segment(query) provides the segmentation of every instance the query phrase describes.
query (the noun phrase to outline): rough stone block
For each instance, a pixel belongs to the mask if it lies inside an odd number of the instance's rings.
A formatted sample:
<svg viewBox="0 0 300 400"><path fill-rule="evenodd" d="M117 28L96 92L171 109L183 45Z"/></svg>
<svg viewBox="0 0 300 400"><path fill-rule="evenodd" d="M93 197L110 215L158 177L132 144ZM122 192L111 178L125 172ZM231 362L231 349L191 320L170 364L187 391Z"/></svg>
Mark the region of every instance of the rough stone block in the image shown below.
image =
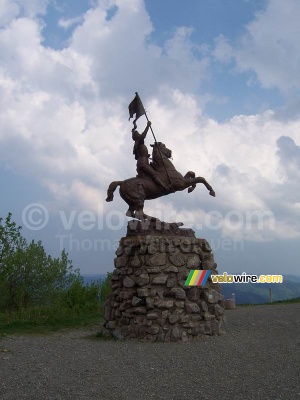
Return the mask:
<svg viewBox="0 0 300 400"><path fill-rule="evenodd" d="M126 276L123 281L123 286L126 288L131 288L136 285L135 281L130 278L131 277Z"/></svg>
<svg viewBox="0 0 300 400"><path fill-rule="evenodd" d="M164 269L164 272L168 272L168 273L172 272L176 273L178 272L178 268L176 267L177 266L171 265Z"/></svg>
<svg viewBox="0 0 300 400"><path fill-rule="evenodd" d="M119 307L119 310L122 311L123 311L131 307L132 305L131 300L125 300L127 301L122 302Z"/></svg>
<svg viewBox="0 0 300 400"><path fill-rule="evenodd" d="M146 273L141 274L136 280L136 283L140 286L144 286L148 284L149 282L149 275Z"/></svg>
<svg viewBox="0 0 300 400"><path fill-rule="evenodd" d="M172 288L168 293L169 296L174 296L176 299L181 300L185 300L186 298L186 293L184 289L182 288Z"/></svg>
<svg viewBox="0 0 300 400"><path fill-rule="evenodd" d="M212 290L204 292L203 297L204 295L204 300L208 302L209 303L216 303L220 300L220 296L218 292L216 290L212 289Z"/></svg>
<svg viewBox="0 0 300 400"><path fill-rule="evenodd" d="M169 259L171 262L173 264L178 267L185 265L187 261L187 256L180 253L172 253L174 254L170 254Z"/></svg>
<svg viewBox="0 0 300 400"><path fill-rule="evenodd" d="M159 315L155 312L151 312L147 314L147 318L150 320L155 320L159 318Z"/></svg>
<svg viewBox="0 0 300 400"><path fill-rule="evenodd" d="M133 257L130 262L131 267L138 268L136 267L140 267L141 263L139 258L137 255Z"/></svg>
<svg viewBox="0 0 300 400"><path fill-rule="evenodd" d="M175 278L168 278L166 285L168 288L172 287L174 286L176 282Z"/></svg>
<svg viewBox="0 0 300 400"><path fill-rule="evenodd" d="M170 337L171 341L178 341L180 338L181 337L181 333L178 327L176 326L174 326L171 331Z"/></svg>
<svg viewBox="0 0 300 400"><path fill-rule="evenodd" d="M128 257L126 256L122 256L115 258L115 267L118 268L126 267L128 261Z"/></svg>
<svg viewBox="0 0 300 400"><path fill-rule="evenodd" d="M118 247L115 253L117 256L121 256L124 252L123 246L122 245Z"/></svg>
<svg viewBox="0 0 300 400"><path fill-rule="evenodd" d="M209 259L204 259L202 262L202 269L205 270L212 270L216 269L215 266L216 266L214 261L212 257L212 259L208 258Z"/></svg>
<svg viewBox="0 0 300 400"><path fill-rule="evenodd" d="M211 252L212 250L208 242L204 239L203 238L202 245L202 250L206 252Z"/></svg>
<svg viewBox="0 0 300 400"><path fill-rule="evenodd" d="M146 300L146 308L149 309L153 309L154 307L154 299L150 297L147 297Z"/></svg>
<svg viewBox="0 0 300 400"><path fill-rule="evenodd" d="M140 306L145 304L145 300L144 298L140 298L135 296L133 297L131 302L132 306L137 307L135 306Z"/></svg>
<svg viewBox="0 0 300 400"><path fill-rule="evenodd" d="M138 253L142 255L146 254L148 249L148 246L145 244L144 244L140 246Z"/></svg>
<svg viewBox="0 0 300 400"><path fill-rule="evenodd" d="M161 272L161 268L157 267L148 267L150 268L146 268L146 271L150 274L159 273Z"/></svg>
<svg viewBox="0 0 300 400"><path fill-rule="evenodd" d="M135 307L132 311L133 314L146 314L146 308L144 307Z"/></svg>
<svg viewBox="0 0 300 400"><path fill-rule="evenodd" d="M201 309L203 312L207 312L208 310L208 306L206 302L205 301L201 301L200 304Z"/></svg>
<svg viewBox="0 0 300 400"><path fill-rule="evenodd" d="M174 301L168 300L164 300L166 301L161 301L158 306L158 308L165 308L169 309L173 307L174 305Z"/></svg>
<svg viewBox="0 0 300 400"><path fill-rule="evenodd" d="M153 335L157 335L159 332L159 326L151 325L153 326L145 328L145 331L150 334Z"/></svg>
<svg viewBox="0 0 300 400"><path fill-rule="evenodd" d="M147 288L138 288L137 291L138 296L141 297L147 297L149 294L149 289Z"/></svg>
<svg viewBox="0 0 300 400"><path fill-rule="evenodd" d="M154 284L164 285L166 282L168 277L166 274L165 276L161 276L155 277L153 278L151 283Z"/></svg>
<svg viewBox="0 0 300 400"><path fill-rule="evenodd" d="M187 297L190 301L197 301L199 298L199 291L198 287L194 287L186 289L186 293Z"/></svg>
<svg viewBox="0 0 300 400"><path fill-rule="evenodd" d="M215 319L211 321L211 327L212 333L213 335L217 335L220 334L220 322L217 320Z"/></svg>
<svg viewBox="0 0 300 400"><path fill-rule="evenodd" d="M109 321L111 318L111 309L110 305L106 305L108 306L105 306L104 315L105 320Z"/></svg>
<svg viewBox="0 0 300 400"><path fill-rule="evenodd" d="M210 321L214 319L215 317L215 316L207 312L205 312L203 316L205 321Z"/></svg>
<svg viewBox="0 0 300 400"><path fill-rule="evenodd" d="M154 267L158 266L162 266L166 264L167 260L166 254L164 253L157 253L159 254L155 254L149 258L147 264Z"/></svg>
<svg viewBox="0 0 300 400"><path fill-rule="evenodd" d="M188 314L193 313L200 313L200 309L198 305L195 303L186 303L185 305L186 311Z"/></svg>
<svg viewBox="0 0 300 400"><path fill-rule="evenodd" d="M150 243L148 246L148 253L150 254L154 254L158 253L160 249L159 248L159 244L154 243Z"/></svg>
<svg viewBox="0 0 300 400"><path fill-rule="evenodd" d="M119 297L124 300L131 299L132 299L134 291L132 289L130 290L123 290L119 293Z"/></svg>
<svg viewBox="0 0 300 400"><path fill-rule="evenodd" d="M188 269L200 269L200 265L201 263L200 259L198 255L195 255L188 257L187 263L186 265ZM202 267L202 269L206 269L204 268Z"/></svg>
<svg viewBox="0 0 300 400"><path fill-rule="evenodd" d="M173 314L168 316L168 321L171 323L169 324L173 324L177 322L179 318L179 315Z"/></svg>
<svg viewBox="0 0 300 400"><path fill-rule="evenodd" d="M223 316L224 314L224 308L223 308L218 304L214 304L213 307L213 312L216 317Z"/></svg>

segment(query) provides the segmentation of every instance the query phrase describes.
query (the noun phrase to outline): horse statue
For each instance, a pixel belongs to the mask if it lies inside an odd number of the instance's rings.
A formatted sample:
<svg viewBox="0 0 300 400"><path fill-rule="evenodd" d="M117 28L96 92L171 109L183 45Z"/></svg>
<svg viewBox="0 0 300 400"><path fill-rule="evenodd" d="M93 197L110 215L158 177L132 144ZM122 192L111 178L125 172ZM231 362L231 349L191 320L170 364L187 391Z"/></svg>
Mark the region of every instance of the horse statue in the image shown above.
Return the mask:
<svg viewBox="0 0 300 400"><path fill-rule="evenodd" d="M122 199L127 203L129 207L125 216L133 217L142 220L150 217L143 213L144 201L153 199L188 188L189 193L195 189L197 183L203 183L208 190L211 196L215 196L215 192L206 180L202 177L196 177L194 172L189 171L183 176L176 170L170 159L172 156L172 151L166 147L164 143L158 142L153 145L149 145L153 148L152 155L152 161L151 166L170 190L165 191L149 176L145 174L140 174L135 177L127 179L123 181L115 181L110 184L107 193L106 201L111 202L114 196L114 192L119 185L120 187L119 192Z"/></svg>

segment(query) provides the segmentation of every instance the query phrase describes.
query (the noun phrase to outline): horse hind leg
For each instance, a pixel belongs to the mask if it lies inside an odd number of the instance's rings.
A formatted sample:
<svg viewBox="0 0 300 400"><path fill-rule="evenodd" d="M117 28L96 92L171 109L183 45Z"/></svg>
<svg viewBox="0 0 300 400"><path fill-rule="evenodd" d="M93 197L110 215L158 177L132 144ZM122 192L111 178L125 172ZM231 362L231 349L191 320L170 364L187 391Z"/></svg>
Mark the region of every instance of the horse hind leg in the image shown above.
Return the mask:
<svg viewBox="0 0 300 400"><path fill-rule="evenodd" d="M125 215L129 217L133 217L134 219L135 215L135 209L133 205L129 205L129 207Z"/></svg>
<svg viewBox="0 0 300 400"><path fill-rule="evenodd" d="M140 219L138 220L143 220L147 218L147 216L143 211L144 205L144 201L139 200L135 205L135 218Z"/></svg>
<svg viewBox="0 0 300 400"><path fill-rule="evenodd" d="M108 188L107 192L107 196L106 201L109 202L113 201L114 196L114 192L118 186L123 182L121 181L115 181L111 183Z"/></svg>

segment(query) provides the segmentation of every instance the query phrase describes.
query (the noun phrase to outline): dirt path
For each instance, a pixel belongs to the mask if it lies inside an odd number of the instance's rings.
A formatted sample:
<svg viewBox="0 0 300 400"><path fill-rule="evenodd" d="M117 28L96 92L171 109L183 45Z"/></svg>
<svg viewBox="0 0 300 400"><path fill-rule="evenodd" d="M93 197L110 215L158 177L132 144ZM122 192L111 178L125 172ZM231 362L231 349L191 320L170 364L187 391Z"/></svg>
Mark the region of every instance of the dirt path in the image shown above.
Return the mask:
<svg viewBox="0 0 300 400"><path fill-rule="evenodd" d="M61 332L45 335L32 335L12 336L0 340L0 400L90 399L109 400L113 399L128 400L168 399L177 400L199 399L208 400L251 400L300 400L300 303L287 305L244 307L227 313L227 333L220 337L212 337L187 343L146 343L135 341L94 340L89 337L98 331L99 327Z"/></svg>

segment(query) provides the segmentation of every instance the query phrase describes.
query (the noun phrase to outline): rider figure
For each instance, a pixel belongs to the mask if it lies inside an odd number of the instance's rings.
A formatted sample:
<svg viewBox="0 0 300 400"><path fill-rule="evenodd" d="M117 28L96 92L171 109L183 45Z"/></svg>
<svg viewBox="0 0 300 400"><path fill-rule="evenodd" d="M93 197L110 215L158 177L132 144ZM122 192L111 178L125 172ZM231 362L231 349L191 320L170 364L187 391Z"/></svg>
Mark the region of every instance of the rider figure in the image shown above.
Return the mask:
<svg viewBox="0 0 300 400"><path fill-rule="evenodd" d="M151 121L148 121L146 128L141 135L136 129L136 124L134 129L132 129L132 138L135 142L133 150L133 154L134 154L137 161L137 170L138 174L143 173L149 176L160 186L166 191L169 192L169 187L163 183L161 179L149 163L149 159L150 155L148 154L148 150L145 144L144 145L144 140L151 125Z"/></svg>

